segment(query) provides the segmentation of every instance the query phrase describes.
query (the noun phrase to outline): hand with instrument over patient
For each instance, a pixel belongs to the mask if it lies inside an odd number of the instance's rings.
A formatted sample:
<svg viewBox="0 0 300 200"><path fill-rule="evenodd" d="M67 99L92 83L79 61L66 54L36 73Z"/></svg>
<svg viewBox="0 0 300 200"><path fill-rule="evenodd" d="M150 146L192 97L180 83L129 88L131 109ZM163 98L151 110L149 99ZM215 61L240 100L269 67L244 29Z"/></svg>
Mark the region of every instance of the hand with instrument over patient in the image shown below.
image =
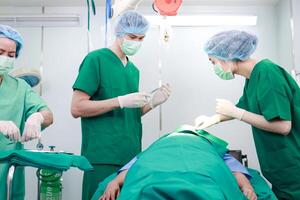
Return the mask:
<svg viewBox="0 0 300 200"><path fill-rule="evenodd" d="M237 107L231 102L225 99L216 99L216 113L218 113L222 115L225 115L232 118L236 119L241 120L245 112L245 110Z"/></svg>
<svg viewBox="0 0 300 200"><path fill-rule="evenodd" d="M205 129L219 123L219 122L224 121L230 120L233 118L220 114L216 114L212 116L201 115L196 118L194 122L194 126L196 130L200 130Z"/></svg>
<svg viewBox="0 0 300 200"><path fill-rule="evenodd" d="M214 115L209 117L204 115L198 116L195 120L195 128L196 130L200 130L205 129L209 127L224 121L235 119L237 119L241 120L242 117L245 111L244 109L241 109L235 106L234 104L227 100L223 99L216 99L216 113L218 113Z"/></svg>

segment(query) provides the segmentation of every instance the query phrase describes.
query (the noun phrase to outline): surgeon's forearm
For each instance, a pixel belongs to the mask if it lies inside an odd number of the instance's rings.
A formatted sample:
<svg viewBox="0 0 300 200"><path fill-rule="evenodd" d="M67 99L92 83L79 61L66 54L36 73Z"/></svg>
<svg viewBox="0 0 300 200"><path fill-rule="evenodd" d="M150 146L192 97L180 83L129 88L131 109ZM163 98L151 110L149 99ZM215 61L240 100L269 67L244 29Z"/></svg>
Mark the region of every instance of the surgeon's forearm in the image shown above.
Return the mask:
<svg viewBox="0 0 300 200"><path fill-rule="evenodd" d="M92 117L100 115L108 112L116 108L119 108L120 106L117 98L113 98L111 99L104 100L98 101L86 100L82 100L75 103L72 103L71 114L72 112L73 117L77 118L78 117Z"/></svg>
<svg viewBox="0 0 300 200"><path fill-rule="evenodd" d="M283 135L287 135L290 133L291 127L291 121L278 120L268 121L264 118L264 116L253 113L246 111L245 111L241 120L259 129Z"/></svg>
<svg viewBox="0 0 300 200"><path fill-rule="evenodd" d="M105 100L99 100L97 101L91 100L91 96L84 92L79 90L74 90L72 99L71 108L71 112L72 116L76 118L81 117L92 117L100 115L120 107L117 97Z"/></svg>
<svg viewBox="0 0 300 200"><path fill-rule="evenodd" d="M43 128L45 128L49 126L53 123L53 114L50 110L46 109L42 110L40 110L39 113L41 113L44 119L42 125Z"/></svg>

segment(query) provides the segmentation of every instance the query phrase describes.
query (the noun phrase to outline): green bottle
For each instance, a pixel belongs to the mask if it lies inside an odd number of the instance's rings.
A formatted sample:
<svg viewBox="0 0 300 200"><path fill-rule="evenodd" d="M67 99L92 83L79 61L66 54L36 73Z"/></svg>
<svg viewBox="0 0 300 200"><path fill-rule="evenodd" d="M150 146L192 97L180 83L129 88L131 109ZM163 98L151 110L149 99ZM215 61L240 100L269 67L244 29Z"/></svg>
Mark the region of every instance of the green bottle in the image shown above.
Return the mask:
<svg viewBox="0 0 300 200"><path fill-rule="evenodd" d="M61 200L62 198L62 172L60 171L48 169L38 169L37 171L37 175L39 182L39 200ZM51 151L54 151L54 147L52 146L50 147Z"/></svg>

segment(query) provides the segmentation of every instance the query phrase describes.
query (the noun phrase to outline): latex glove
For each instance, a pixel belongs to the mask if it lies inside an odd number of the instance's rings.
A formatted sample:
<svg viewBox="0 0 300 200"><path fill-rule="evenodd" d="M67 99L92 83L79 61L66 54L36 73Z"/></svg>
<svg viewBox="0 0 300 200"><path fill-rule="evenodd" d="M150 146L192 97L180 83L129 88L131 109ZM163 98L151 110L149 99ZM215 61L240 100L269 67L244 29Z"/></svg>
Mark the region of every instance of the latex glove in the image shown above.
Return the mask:
<svg viewBox="0 0 300 200"><path fill-rule="evenodd" d="M161 104L165 102L169 97L171 93L171 88L169 84L163 84L153 95L149 103L149 104L152 109Z"/></svg>
<svg viewBox="0 0 300 200"><path fill-rule="evenodd" d="M247 199L252 200L257 200L257 196L255 192L254 192L252 188L244 187L242 187L241 190L243 193L247 198Z"/></svg>
<svg viewBox="0 0 300 200"><path fill-rule="evenodd" d="M203 115L200 116L195 119L195 129L197 130L201 130L209 127L219 123L221 120L220 115L214 115L210 117Z"/></svg>
<svg viewBox="0 0 300 200"><path fill-rule="evenodd" d="M14 122L10 121L0 121L0 132L10 139L10 140L15 141L20 141L20 131L18 127L16 126Z"/></svg>
<svg viewBox="0 0 300 200"><path fill-rule="evenodd" d="M131 93L123 96L119 96L118 98L119 104L121 108L138 108L142 107L148 103L148 99L150 98L150 94L143 92L140 92L136 93Z"/></svg>
<svg viewBox="0 0 300 200"><path fill-rule="evenodd" d="M243 115L245 111L246 110L237 107L231 102L227 100L223 99L216 99L217 103L216 104L216 113L222 114L237 119L241 120Z"/></svg>
<svg viewBox="0 0 300 200"><path fill-rule="evenodd" d="M29 116L26 122L25 123L24 131L22 137L22 142L26 142L33 139L40 138L41 136L41 124L43 123L44 119L43 115L41 113L37 112Z"/></svg>
<svg viewBox="0 0 300 200"><path fill-rule="evenodd" d="M120 190L120 186L116 180L114 180L110 182L106 188L103 195L98 199L101 200L113 200L117 199L118 195L119 197Z"/></svg>

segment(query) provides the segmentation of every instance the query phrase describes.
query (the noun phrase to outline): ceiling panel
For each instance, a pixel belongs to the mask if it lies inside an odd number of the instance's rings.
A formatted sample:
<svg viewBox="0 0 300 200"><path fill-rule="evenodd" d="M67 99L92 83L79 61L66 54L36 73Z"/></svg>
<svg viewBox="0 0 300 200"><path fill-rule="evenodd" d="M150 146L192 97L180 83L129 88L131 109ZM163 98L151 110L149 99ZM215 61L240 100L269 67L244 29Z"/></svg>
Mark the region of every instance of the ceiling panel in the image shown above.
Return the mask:
<svg viewBox="0 0 300 200"><path fill-rule="evenodd" d="M43 6L41 5L50 6L82 6L86 5L86 0L0 0L0 6ZM253 5L275 5L281 0L183 0L183 4L186 5L191 5L195 6L200 5L198 6L205 5L224 5L235 6L233 5L241 6L246 5L244 6ZM142 1L141 6L148 6L152 4L153 0L146 0ZM105 4L105 0L95 0L96 4L97 5L102 6Z"/></svg>

